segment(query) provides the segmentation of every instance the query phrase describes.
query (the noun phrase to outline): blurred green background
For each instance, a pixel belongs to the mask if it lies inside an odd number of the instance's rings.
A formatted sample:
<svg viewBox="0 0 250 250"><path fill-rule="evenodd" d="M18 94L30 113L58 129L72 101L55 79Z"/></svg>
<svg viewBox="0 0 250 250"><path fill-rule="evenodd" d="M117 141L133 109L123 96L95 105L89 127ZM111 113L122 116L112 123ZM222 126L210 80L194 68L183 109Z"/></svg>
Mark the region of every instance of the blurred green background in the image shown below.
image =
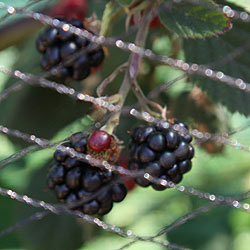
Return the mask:
<svg viewBox="0 0 250 250"><path fill-rule="evenodd" d="M75 132L83 130L93 122L87 114L91 106L89 104L81 103L47 89L26 86L0 103L0 124L54 141L62 140ZM72 249L93 250L100 249L104 250L117 249L130 240L105 231L69 216L61 215L50 215L42 220L30 223L0 239L0 249L68 250ZM157 233L160 229L186 214L209 202L172 190L158 192L150 188L136 188L130 192L122 203L116 204L111 212L103 218L105 222L130 230L139 235L149 236ZM250 250L250 214L228 207L219 207L198 217L159 238L168 240L172 243L193 249L208 250ZM209 145L201 146L194 144L196 152L192 171L185 176L182 184L206 192L231 196L243 193L250 190L250 159L249 152L244 152L230 147L219 145ZM186 80L180 80L155 100L162 104L167 104L171 115L180 119L193 127L204 128L213 133L220 133L233 130L249 122L249 118L236 112L232 114L222 105L210 105L211 100L205 98L205 105L198 105L195 100L190 97L194 88L193 84ZM0 63L6 67L36 74L41 73L39 65L39 55L35 48L34 42L38 33L43 28L38 24L22 24L23 19L16 20L15 14L0 25ZM8 165L0 171L0 187L8 188L37 199L52 202L57 202L46 186L46 175L52 160L53 149L46 149L30 154L23 158ZM153 88L165 81L171 80L183 73L179 71L144 60L138 80L143 89L147 93ZM94 91L98 83L107 76L119 65L127 60L129 54L119 51L119 57L116 56L117 50L109 47L109 54L103 67L100 71L80 83L72 83L73 88L95 95ZM0 197L0 231L31 215L38 210L5 197ZM162 29L156 29L151 31L146 45L156 53L164 55L171 55L173 46L178 44L178 38L171 36ZM0 134L0 161L28 145L22 141ZM127 144L129 136L127 132L141 122L127 116L123 116L120 125L117 130L117 136ZM100 19L107 1L89 1L89 15L95 12ZM249 146L250 128L239 131L230 138ZM150 243L138 242L128 249L159 250L164 248ZM17 81L0 73L0 92ZM121 74L105 92L112 95L118 89L122 79ZM114 26L113 35L121 34L121 26L125 33L124 18L120 18ZM239 4L250 9L250 1L236 1L229 1ZM185 51L179 49L176 57L185 59ZM128 98L127 104L132 104L137 101L132 94ZM48 1L33 8L40 10L48 6ZM21 1L13 0L4 2L19 6ZM26 33L30 35L24 40L15 39ZM134 39L134 33L125 39L130 40ZM25 5L27 1L22 1L21 5ZM212 107L207 109L206 104ZM6 27L10 33L6 33ZM16 35L7 36L12 33Z"/></svg>

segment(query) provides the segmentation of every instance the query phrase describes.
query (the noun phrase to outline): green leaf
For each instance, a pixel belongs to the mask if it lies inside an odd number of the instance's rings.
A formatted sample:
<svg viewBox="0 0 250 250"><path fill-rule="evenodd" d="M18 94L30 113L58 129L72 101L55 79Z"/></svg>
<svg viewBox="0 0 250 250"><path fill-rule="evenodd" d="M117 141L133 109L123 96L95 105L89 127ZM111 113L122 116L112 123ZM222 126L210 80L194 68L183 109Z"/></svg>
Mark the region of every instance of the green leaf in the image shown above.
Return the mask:
<svg viewBox="0 0 250 250"><path fill-rule="evenodd" d="M227 0L227 1L232 3L235 4L236 4L241 7L246 8L249 12L250 8L250 4L249 0Z"/></svg>
<svg viewBox="0 0 250 250"><path fill-rule="evenodd" d="M30 18L28 20L25 15L15 14L6 16L6 12L7 13L6 9L0 9L0 20L1 18L0 27L0 37L6 37L0 40L0 51L6 48L20 43L27 40L31 35L45 25L41 23L36 21ZM56 0L48 1L43 1L37 2L27 9L37 12L45 12L47 13L50 8L58 1ZM7 0L3 2L8 6L8 4L17 8L22 8L32 1L26 0L21 1L17 0ZM9 36L5 36L6 33ZM4 18L5 16L8 18Z"/></svg>
<svg viewBox="0 0 250 250"><path fill-rule="evenodd" d="M122 13L123 11L121 7L117 9L117 4L114 2L110 2L106 4L102 19L102 23L101 28L100 35L105 36L106 36L110 35L113 25L117 19Z"/></svg>
<svg viewBox="0 0 250 250"><path fill-rule="evenodd" d="M129 6L134 2L136 1L134 0L117 0L118 3L123 6Z"/></svg>
<svg viewBox="0 0 250 250"><path fill-rule="evenodd" d="M231 28L231 24L228 18L219 10L217 5L213 1L209 0L200 0L198 5L190 2L186 3L183 1L177 4L170 4L166 8L166 3L161 6L159 10L159 16L161 21L165 27L171 30L176 33L180 36L186 38L201 38L213 36L223 33Z"/></svg>
<svg viewBox="0 0 250 250"><path fill-rule="evenodd" d="M213 62L217 62L224 59L233 51L237 48L245 46L250 39L250 28L249 24L235 20L233 29L222 36L218 38L211 38L204 40L184 40L184 50L186 58L186 61L195 63L208 65ZM239 112L245 115L250 115L250 95L242 90L230 87L220 82L216 82L208 78L193 76L191 76L194 82L200 87L207 92L211 99L226 106L229 111L234 112ZM236 78L241 78L250 83L250 58L248 53L244 53L243 53L232 60L215 64L212 68L217 71L221 71ZM233 9L244 10L235 5L229 4ZM220 3L224 4L229 3L221 0ZM248 49L242 50L245 52L249 49L248 45Z"/></svg>
<svg viewBox="0 0 250 250"><path fill-rule="evenodd" d="M5 230L10 226L14 225L16 222L14 217L13 216L14 212L15 214L15 208L16 202L12 200L11 200L7 197L0 197L1 209L1 213L4 214L1 219L0 231ZM12 233L13 234L8 234L1 238L1 249L21 249L22 245L22 243L20 239L19 239ZM1 187L3 186L1 182Z"/></svg>
<svg viewBox="0 0 250 250"><path fill-rule="evenodd" d="M28 19L25 16L16 14L12 15L8 15L8 13L6 9L4 8L0 9L0 18L2 18L7 15L7 18L3 18L5 19L1 20L0 25L1 29L4 26L8 25L11 23L15 24L13 25L18 25L18 23L24 21L24 24L22 24L22 30L30 26L30 22L33 23L33 21L29 20L29 22L25 22L24 19ZM46 10L44 9L48 9L56 3L56 0L51 0L53 1L41 1L34 4L27 8L27 9L40 12ZM23 1L15 0L5 0L4 3L7 6L12 6L17 9L18 8L26 8L24 7L32 1L29 0L21 0ZM20 33L19 31L19 35L21 35Z"/></svg>
<svg viewBox="0 0 250 250"><path fill-rule="evenodd" d="M86 130L90 126L94 123L94 121L91 116L87 115L82 118L76 120L69 124L57 133L56 134L53 138L53 141L59 141L63 139L68 138L72 133L76 133L77 132Z"/></svg>

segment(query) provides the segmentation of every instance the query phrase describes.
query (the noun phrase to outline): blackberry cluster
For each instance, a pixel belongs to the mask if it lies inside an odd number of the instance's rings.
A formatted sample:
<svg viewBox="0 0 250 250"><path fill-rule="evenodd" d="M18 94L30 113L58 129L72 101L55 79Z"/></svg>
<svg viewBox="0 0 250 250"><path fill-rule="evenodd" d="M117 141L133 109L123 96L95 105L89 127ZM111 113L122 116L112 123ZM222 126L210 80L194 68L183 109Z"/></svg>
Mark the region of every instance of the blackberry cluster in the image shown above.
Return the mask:
<svg viewBox="0 0 250 250"><path fill-rule="evenodd" d="M184 174L190 171L192 164L191 160L194 155L194 149L190 143L193 140L190 134L181 135L176 131L171 128L166 129L160 125L155 125L149 126L143 125L138 127L133 131L130 146L130 155L129 170L143 170L153 176L168 181L170 181L176 184L181 181ZM140 186L146 187L152 184L152 187L157 190L164 190L166 187L152 183L143 177L139 177L134 180ZM176 121L173 123L178 125L182 128L188 129L188 127L183 123Z"/></svg>
<svg viewBox="0 0 250 250"><path fill-rule="evenodd" d="M82 80L88 77L91 71L91 67L98 67L103 61L105 56L102 48L100 47L91 52L87 52L78 57L74 60L68 60L72 55L77 53L82 49L93 45L93 43L83 38L78 37L68 31L53 27L48 27L44 32L40 34L36 42L37 48L43 55L41 61L41 66L45 72L51 69L55 66L57 66L61 63L64 63L59 69L52 72L57 79L64 80L68 78L72 78L76 80ZM67 23L69 23L79 28L84 28L83 24L80 20L76 19L72 19L70 22L62 18L56 18Z"/></svg>
<svg viewBox="0 0 250 250"><path fill-rule="evenodd" d="M119 202L123 200L127 194L127 190L124 184L116 183L112 183L117 177L113 172L95 167L87 163L79 161L76 157L71 157L65 152L57 150L54 154L54 159L55 161L53 167L50 169L48 177L48 185L50 189L54 191L59 201L67 204L70 208L82 211L83 213L91 215L95 214L102 215L106 214L113 208L113 202ZM88 145L89 138L81 133L72 134L70 141L63 144L64 146L73 148L77 152L86 154Z"/></svg>

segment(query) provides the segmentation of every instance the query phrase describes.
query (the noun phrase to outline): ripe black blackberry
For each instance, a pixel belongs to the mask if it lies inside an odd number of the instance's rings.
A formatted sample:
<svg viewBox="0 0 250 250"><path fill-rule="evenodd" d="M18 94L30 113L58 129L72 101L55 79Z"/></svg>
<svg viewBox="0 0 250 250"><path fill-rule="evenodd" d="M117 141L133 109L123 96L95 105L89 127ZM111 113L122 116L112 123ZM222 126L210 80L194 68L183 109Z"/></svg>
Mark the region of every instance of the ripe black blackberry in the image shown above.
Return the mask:
<svg viewBox="0 0 250 250"><path fill-rule="evenodd" d="M48 187L54 191L59 201L67 204L70 208L79 210L86 214L92 215L94 214L103 215L108 213L113 208L113 202L119 202L123 200L127 194L127 190L124 184L112 182L117 178L117 175L110 171L91 166L90 164L80 161L76 157L71 157L64 151L57 150L54 154L54 159L55 161L53 167L49 170L48 179ZM90 136L83 135L82 133L77 133L72 135L69 142L62 144L63 146L72 148L79 153L89 153L88 148L95 149L99 149L98 153L106 152L106 156L112 141L112 137L104 131L97 130Z"/></svg>
<svg viewBox="0 0 250 250"><path fill-rule="evenodd" d="M130 156L129 169L134 170L144 170L144 172L149 174L154 177L170 181L176 184L181 181L184 174L190 171L192 164L191 160L194 155L194 148L190 143L192 140L192 135L185 133L179 133L173 129L173 125L177 125L182 129L188 129L188 127L182 122L175 121L170 128L165 128L160 125L143 125L138 127L133 131L130 146ZM151 183L151 182L143 177L139 177L134 180L140 186L146 187L152 184L152 187L157 190L163 190L167 188L163 186Z"/></svg>
<svg viewBox="0 0 250 250"><path fill-rule="evenodd" d="M52 71L52 73L57 79L64 80L68 78L72 78L76 80L82 80L88 77L90 73L92 68L98 67L103 61L105 56L103 49L99 47L92 51L92 50L88 52L87 49L95 44L83 38L78 37L70 32L58 28L52 27L48 27L44 32L40 34L36 41L37 49L42 53L41 66L44 71L48 71L62 63L61 67L57 69ZM84 28L83 24L80 20L74 19L68 21L62 18L58 18L59 20L73 25L79 28ZM86 47L86 53L81 53L77 58L77 53ZM76 55L76 59L70 61L69 58L74 54Z"/></svg>

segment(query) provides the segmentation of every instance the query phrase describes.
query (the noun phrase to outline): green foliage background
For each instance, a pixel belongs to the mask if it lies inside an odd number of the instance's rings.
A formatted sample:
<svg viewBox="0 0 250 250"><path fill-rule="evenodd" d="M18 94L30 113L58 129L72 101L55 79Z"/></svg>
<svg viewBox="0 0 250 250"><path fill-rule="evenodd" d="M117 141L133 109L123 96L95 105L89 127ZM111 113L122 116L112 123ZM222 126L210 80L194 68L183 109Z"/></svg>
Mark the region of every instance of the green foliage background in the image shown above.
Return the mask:
<svg viewBox="0 0 250 250"><path fill-rule="evenodd" d="M55 141L60 140L87 127L93 122L86 114L90 108L90 104L82 104L49 90L27 86L0 104L0 124ZM104 231L69 216L51 215L40 221L33 222L0 239L0 249L66 250L70 249L93 250L99 249L106 250L119 248L129 240ZM137 188L131 191L123 202L115 205L112 211L104 217L105 222L127 229L131 229L135 234L148 236L152 235L178 218L209 202L172 190L158 192L150 188ZM227 207L218 207L161 237L173 243L194 249L207 250L248 250L250 245L250 214ZM236 128L248 122L249 106L245 99L236 96L237 90L231 88L226 96L216 89L223 88L221 83L200 79L192 79L206 91L211 94L212 99L219 103L216 107L216 116L211 116L207 113L194 111L194 105L187 97L193 87L189 80L179 81L157 99L162 104L166 104L174 110L175 116L192 125L203 122L214 131L218 133ZM236 195L250 190L250 176L249 153L225 146L221 153L211 154L196 145L196 154L191 172L185 176L182 184L204 191L224 195ZM0 187L9 188L34 198L52 202L57 202L47 189L46 184L47 169L51 165L53 149L38 151L10 164L0 171ZM202 40L184 39L184 48L177 56L182 59L198 63L207 63L218 60L233 49L249 39L250 24L240 24L246 35L239 34L242 41L235 43L236 37L229 35L239 30L236 23L232 31L216 38ZM39 24L30 32L28 38L13 45L12 37L6 36L0 39L0 46L9 42L10 45L0 51L0 65L36 74L41 72L39 65L39 54L35 51L34 41L40 28ZM158 65L148 61L144 61L138 80L145 92L183 73L167 66ZM5 197L0 197L0 208L1 214L0 231L29 216L38 210ZM119 51L119 58L113 59L118 51L109 47L109 55L102 70L90 79L80 84L74 84L73 87L80 90L93 83L92 92L97 83L107 76L121 63L127 60L129 54ZM163 55L171 54L173 42L179 39L176 35L170 37L162 28L151 31L146 47L152 47L154 52ZM250 82L250 62L247 54L229 64L217 68L226 72L229 66L236 69L228 73L236 76L240 72L244 80ZM27 145L21 141L0 134L0 160L9 156ZM130 117L123 117L117 132L118 137L128 143L128 130L140 123ZM94 12L101 18L107 1L89 1L89 14ZM231 137L243 144L249 145L250 129L245 129ZM161 246L139 242L128 249L161 250ZM16 80L0 73L0 91L14 83ZM16 34L20 20L15 24L15 15L4 22L2 29L11 21L10 34ZM124 30L124 18L120 18L114 23L112 35L120 34L122 26ZM108 89L106 93L114 93L123 79L119 76ZM249 0L234 1L234 3L250 9ZM126 104L131 104L136 101L131 94ZM17 6L21 2L16 0L5 2ZM211 59L207 57L211 50L215 52ZM127 40L134 40L134 33ZM193 53L199 47L199 53ZM38 10L45 6L37 6ZM210 93L208 90L206 86L210 86ZM242 102L237 105L236 100ZM20 33L27 31L21 29ZM1 36L4 30L0 30ZM224 47L223 42L228 43Z"/></svg>

